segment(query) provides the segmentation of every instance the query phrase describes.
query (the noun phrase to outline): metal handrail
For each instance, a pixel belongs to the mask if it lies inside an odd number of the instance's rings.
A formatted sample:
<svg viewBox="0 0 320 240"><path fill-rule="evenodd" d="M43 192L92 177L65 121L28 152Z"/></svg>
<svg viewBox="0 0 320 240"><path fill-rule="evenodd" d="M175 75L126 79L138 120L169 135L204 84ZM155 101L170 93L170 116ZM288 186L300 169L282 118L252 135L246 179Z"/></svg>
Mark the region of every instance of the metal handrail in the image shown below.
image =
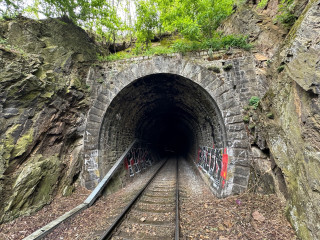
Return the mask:
<svg viewBox="0 0 320 240"><path fill-rule="evenodd" d="M97 198L99 197L106 186L111 179L112 177L122 164L123 161L131 149L138 141L139 140L135 139L124 152L113 166L108 172L105 176L91 193L84 202L86 205L87 203L89 207L93 205Z"/></svg>
<svg viewBox="0 0 320 240"><path fill-rule="evenodd" d="M57 218L41 228L37 230L22 240L36 240L41 239L54 230L57 226L71 217L74 216L79 213L83 210L93 205L96 200L101 194L104 189L112 177L122 164L123 161L131 149L135 144L139 142L139 140L135 139L124 152L113 166L97 186L91 193L83 203L74 208L68 212Z"/></svg>

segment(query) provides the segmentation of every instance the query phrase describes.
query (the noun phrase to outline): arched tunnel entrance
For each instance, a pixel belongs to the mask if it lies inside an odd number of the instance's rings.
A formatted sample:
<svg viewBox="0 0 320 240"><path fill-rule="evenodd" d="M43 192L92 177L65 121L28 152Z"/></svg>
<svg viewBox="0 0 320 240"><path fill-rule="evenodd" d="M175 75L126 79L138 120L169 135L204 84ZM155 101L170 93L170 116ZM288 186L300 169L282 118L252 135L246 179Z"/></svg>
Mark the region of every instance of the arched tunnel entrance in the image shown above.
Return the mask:
<svg viewBox="0 0 320 240"><path fill-rule="evenodd" d="M161 157L168 155L172 155L189 159L195 159L199 146L213 146L216 148L222 148L226 146L226 134L224 124L219 110L216 104L212 98L202 87L190 80L181 76L173 74L151 74L134 81L119 92L113 100L106 112L100 133L99 149L101 153L99 157L99 167L100 175L104 175L110 167L112 163L111 159L115 159L130 143L135 138L150 144L154 152Z"/></svg>
<svg viewBox="0 0 320 240"><path fill-rule="evenodd" d="M134 140L138 139L152 147L153 152L162 157L168 154L173 154L195 162L199 169L206 174L213 191L218 196L225 196L246 190L250 171L248 139L241 111L247 98L241 96L243 87L246 91L246 84L235 88L236 76L247 76L236 74L234 69L227 73L217 74L191 62L165 57L155 57L149 60L133 64L122 70L104 82L88 114L84 140L84 170L82 175L83 185L90 189L94 188Z"/></svg>

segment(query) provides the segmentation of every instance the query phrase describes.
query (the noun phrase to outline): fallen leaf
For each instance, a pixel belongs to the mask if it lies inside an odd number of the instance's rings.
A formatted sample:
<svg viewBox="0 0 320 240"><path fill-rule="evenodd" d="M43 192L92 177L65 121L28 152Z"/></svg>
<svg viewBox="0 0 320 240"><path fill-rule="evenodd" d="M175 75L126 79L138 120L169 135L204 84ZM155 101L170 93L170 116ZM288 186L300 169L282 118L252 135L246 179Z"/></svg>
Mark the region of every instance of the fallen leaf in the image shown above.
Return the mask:
<svg viewBox="0 0 320 240"><path fill-rule="evenodd" d="M221 223L220 225L219 223L218 228L220 231L224 231L225 229L223 225Z"/></svg>
<svg viewBox="0 0 320 240"><path fill-rule="evenodd" d="M233 224L230 220L226 220L224 223L224 224L227 228L231 228L233 225Z"/></svg>
<svg viewBox="0 0 320 240"><path fill-rule="evenodd" d="M223 236L219 236L219 240L230 240L228 238Z"/></svg>
<svg viewBox="0 0 320 240"><path fill-rule="evenodd" d="M252 213L252 218L253 216L254 220L263 222L265 219L265 218L262 214L257 211L256 211Z"/></svg>

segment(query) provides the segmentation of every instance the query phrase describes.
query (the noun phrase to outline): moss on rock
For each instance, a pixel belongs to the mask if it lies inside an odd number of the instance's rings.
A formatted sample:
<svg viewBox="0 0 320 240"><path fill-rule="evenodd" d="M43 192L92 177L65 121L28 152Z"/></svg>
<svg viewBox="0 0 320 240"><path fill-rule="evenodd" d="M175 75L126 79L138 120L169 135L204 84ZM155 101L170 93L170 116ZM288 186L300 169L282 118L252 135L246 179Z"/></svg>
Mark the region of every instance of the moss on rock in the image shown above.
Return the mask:
<svg viewBox="0 0 320 240"><path fill-rule="evenodd" d="M279 166L284 175L285 184L288 190L287 207L287 215L299 238L304 239L319 239L320 235L320 226L319 221L320 207L320 190L316 187L320 182L319 172L320 170L320 156L318 153L320 149L319 114L320 99L319 64L319 48L316 40L319 35L319 28L317 28L317 21L319 9L319 1L310 1L302 15L295 24L288 37L273 67L270 81L271 87L268 95L263 98L263 105L271 108L265 108L264 116L269 111L275 113L274 121L269 120L264 123L264 127L267 137L268 146L277 166ZM277 74L277 67L283 63L287 64L281 74Z"/></svg>
<svg viewBox="0 0 320 240"><path fill-rule="evenodd" d="M61 162L57 156L45 157L39 154L32 157L28 163L24 166L13 185L12 189L12 193L5 209L5 221L15 217L29 213L40 208L46 204L50 203L52 199L52 195L57 188L58 180L60 176L61 172L62 166Z"/></svg>
<svg viewBox="0 0 320 240"><path fill-rule="evenodd" d="M29 131L20 137L16 143L13 149L12 156L13 158L21 156L22 154L26 152L27 148L33 143L33 138L34 130L31 128Z"/></svg>
<svg viewBox="0 0 320 240"><path fill-rule="evenodd" d="M81 139L83 135L82 130L75 127L85 121L79 116L84 116L90 102L88 89L86 87L86 75L91 64L103 50L101 46L96 45L88 36L84 30L69 22L53 19L49 19L37 21L23 18L0 21L0 38L5 39L0 50L0 163L0 221L9 219L35 211L45 204L49 203L54 196L57 189L65 189L65 185L70 193L81 169L81 160L78 156L80 151L73 153L74 162L70 165L67 160L70 156L70 148L78 144L76 139ZM67 167L61 172L62 163Z"/></svg>
<svg viewBox="0 0 320 240"><path fill-rule="evenodd" d="M0 174L3 174L8 165L9 161L11 157L11 153L12 151L15 147L15 143L14 134L21 126L21 124L15 124L8 129L4 135L4 138L0 140L0 155L2 160L0 162Z"/></svg>

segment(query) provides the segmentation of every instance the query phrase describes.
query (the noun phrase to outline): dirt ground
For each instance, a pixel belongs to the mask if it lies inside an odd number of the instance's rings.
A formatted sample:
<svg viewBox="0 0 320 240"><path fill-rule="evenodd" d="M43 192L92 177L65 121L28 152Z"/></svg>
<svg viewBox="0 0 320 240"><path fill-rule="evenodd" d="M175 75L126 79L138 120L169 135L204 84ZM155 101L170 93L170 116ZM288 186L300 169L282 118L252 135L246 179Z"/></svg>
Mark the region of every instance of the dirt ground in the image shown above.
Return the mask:
<svg viewBox="0 0 320 240"><path fill-rule="evenodd" d="M180 197L180 239L215 239L222 240L245 239L284 239L297 239L294 231L284 216L284 204L274 195L259 195L248 193L223 199L219 199L215 197L196 171L186 161L182 160L179 167ZM132 196L144 185L156 168L156 166L149 171L144 173L137 177L125 187L116 192L106 196L102 196L93 206L83 211L74 217L63 223L51 233L45 237L46 240L51 239L61 239L65 240L86 239L90 240L98 238L116 217L127 203L130 202ZM18 218L11 222L0 225L0 240L15 240L22 239L72 208L83 202L90 192L82 188L78 188L75 193L68 197L57 197L52 203L36 213L30 216L26 216Z"/></svg>
<svg viewBox="0 0 320 240"><path fill-rule="evenodd" d="M284 211L285 205L274 195L257 195L248 193L223 199L219 199L215 197L201 178L187 162L181 160L180 169L180 183L181 189L180 212L181 224L180 228L182 239L208 239L231 240L237 239L264 240L272 240L277 239L290 240L297 239L294 231L284 216Z"/></svg>

